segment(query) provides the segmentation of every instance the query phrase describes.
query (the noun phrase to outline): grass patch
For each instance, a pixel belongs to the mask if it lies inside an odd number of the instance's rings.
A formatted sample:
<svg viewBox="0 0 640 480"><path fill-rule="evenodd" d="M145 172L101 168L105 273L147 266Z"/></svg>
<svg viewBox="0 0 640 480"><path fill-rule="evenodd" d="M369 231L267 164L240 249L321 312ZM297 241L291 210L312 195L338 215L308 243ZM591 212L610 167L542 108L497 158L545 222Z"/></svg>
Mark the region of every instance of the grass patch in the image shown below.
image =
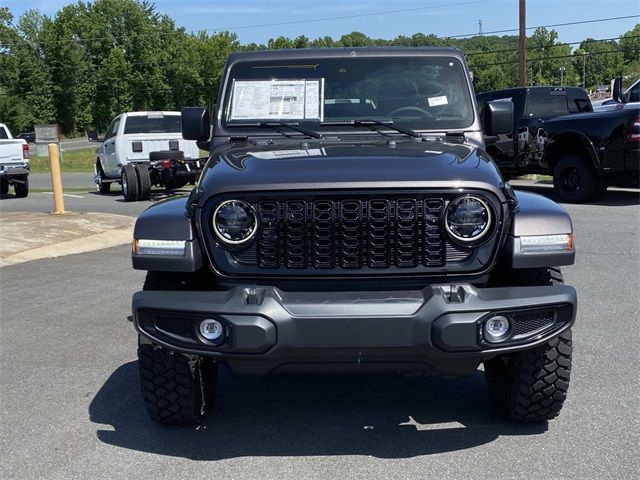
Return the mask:
<svg viewBox="0 0 640 480"><path fill-rule="evenodd" d="M93 168L95 161L95 148L86 148L88 149L68 151L63 152L61 160L61 172L89 173L93 173ZM41 157L33 155L30 157L31 169L32 173L44 173L49 172L49 162L48 157Z"/></svg>

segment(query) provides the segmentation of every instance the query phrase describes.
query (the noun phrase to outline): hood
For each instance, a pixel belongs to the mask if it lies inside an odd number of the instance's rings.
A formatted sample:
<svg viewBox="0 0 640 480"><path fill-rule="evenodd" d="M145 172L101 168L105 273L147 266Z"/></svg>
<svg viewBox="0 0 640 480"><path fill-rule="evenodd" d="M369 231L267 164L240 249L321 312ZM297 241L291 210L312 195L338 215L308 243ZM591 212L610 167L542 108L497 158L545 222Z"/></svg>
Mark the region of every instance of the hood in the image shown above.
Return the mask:
<svg viewBox="0 0 640 480"><path fill-rule="evenodd" d="M205 197L227 192L246 191L330 189L385 188L450 188L454 187L483 188L499 192L503 186L503 181L494 163L483 150L468 145L408 140L397 144L377 143L362 143L292 142L253 144L246 143L225 146L213 154L202 176L197 190L199 194Z"/></svg>

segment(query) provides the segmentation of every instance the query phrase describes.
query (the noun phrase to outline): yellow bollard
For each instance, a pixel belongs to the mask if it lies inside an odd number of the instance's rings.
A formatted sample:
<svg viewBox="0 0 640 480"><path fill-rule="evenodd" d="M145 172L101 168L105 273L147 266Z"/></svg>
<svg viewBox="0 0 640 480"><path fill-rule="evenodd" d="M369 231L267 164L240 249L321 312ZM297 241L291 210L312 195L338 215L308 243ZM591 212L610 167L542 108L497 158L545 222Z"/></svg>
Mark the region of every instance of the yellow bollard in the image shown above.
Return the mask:
<svg viewBox="0 0 640 480"><path fill-rule="evenodd" d="M53 193L55 210L52 214L61 214L65 213L60 167L58 149L58 145L54 143L50 143L48 146L49 159Z"/></svg>

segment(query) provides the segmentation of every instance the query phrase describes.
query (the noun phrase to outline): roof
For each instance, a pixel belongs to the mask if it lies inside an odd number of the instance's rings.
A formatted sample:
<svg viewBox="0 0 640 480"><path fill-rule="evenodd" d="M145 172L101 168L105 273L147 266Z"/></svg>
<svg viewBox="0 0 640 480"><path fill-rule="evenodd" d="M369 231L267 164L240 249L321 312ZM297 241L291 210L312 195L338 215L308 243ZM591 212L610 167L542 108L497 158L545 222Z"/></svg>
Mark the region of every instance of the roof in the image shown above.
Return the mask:
<svg viewBox="0 0 640 480"><path fill-rule="evenodd" d="M356 47L352 48L344 47L342 48L322 48L300 49L267 50L248 52L240 52L234 53L229 56L229 63L240 61L252 61L286 59L332 58L363 57L396 57L419 56L443 56L454 57L464 60L464 54L461 50L454 48L426 47Z"/></svg>

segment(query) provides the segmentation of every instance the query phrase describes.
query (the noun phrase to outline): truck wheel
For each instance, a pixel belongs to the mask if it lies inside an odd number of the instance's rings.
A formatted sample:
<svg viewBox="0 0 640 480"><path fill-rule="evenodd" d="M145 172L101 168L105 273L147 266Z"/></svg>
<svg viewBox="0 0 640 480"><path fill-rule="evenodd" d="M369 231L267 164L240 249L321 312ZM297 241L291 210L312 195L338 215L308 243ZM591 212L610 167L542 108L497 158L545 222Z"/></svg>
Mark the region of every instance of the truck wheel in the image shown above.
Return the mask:
<svg viewBox="0 0 640 480"><path fill-rule="evenodd" d="M564 201L572 203L579 203L584 202L590 199L596 190L597 184L597 175L584 159L576 155L571 155L562 158L555 166L553 174L554 188L557 195Z"/></svg>
<svg viewBox="0 0 640 480"><path fill-rule="evenodd" d="M566 398L569 385L572 356L571 329L545 344L526 351L502 355L484 363L486 379L491 400L508 419L519 421L541 421L553 419L558 415Z"/></svg>
<svg viewBox="0 0 640 480"><path fill-rule="evenodd" d="M111 183L109 182L104 182L105 175L101 165L99 161L96 164L96 169L95 182L98 187L99 193L106 194L110 193Z"/></svg>
<svg viewBox="0 0 640 480"><path fill-rule="evenodd" d="M531 350L509 354L500 355L491 360L484 362L485 376L491 401L508 419L520 421L541 421L551 419L558 415L566 398L569 383L572 355L571 329L552 340ZM492 282L492 286L539 286L558 285L564 283L560 268L534 268L503 272Z"/></svg>
<svg viewBox="0 0 640 480"><path fill-rule="evenodd" d="M217 375L217 365L210 359L198 356L188 356L170 351L155 345L140 343L138 349L138 360L141 389L144 402L148 414L153 421L163 424L183 425L195 423L205 412L207 407L211 405L215 390Z"/></svg>
<svg viewBox="0 0 640 480"><path fill-rule="evenodd" d="M22 183L14 183L14 187L15 193L16 198L24 198L28 196L29 189L29 185L28 178L24 178L24 182Z"/></svg>
<svg viewBox="0 0 640 480"><path fill-rule="evenodd" d="M121 177L123 198L127 202L137 201L138 197L138 181L137 174L136 170L133 165L127 164L122 167L122 172Z"/></svg>
<svg viewBox="0 0 640 480"><path fill-rule="evenodd" d="M151 180L149 170L146 164L136 164L135 167L137 172L138 184L138 200L148 200L150 196L151 184Z"/></svg>
<svg viewBox="0 0 640 480"><path fill-rule="evenodd" d="M9 188L9 186L8 181L4 180L5 179L0 179L0 194L4 195L8 194Z"/></svg>

